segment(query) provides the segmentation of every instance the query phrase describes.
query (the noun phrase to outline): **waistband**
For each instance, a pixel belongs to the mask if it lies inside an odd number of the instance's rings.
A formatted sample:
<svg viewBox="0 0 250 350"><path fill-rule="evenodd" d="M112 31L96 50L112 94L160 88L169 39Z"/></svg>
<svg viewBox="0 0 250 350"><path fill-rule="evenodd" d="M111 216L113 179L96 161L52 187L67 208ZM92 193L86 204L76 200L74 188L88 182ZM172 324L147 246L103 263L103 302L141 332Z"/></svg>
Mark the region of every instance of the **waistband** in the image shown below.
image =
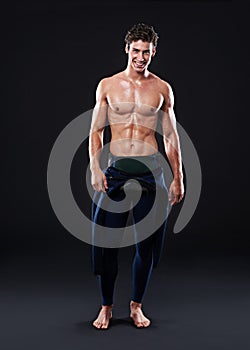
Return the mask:
<svg viewBox="0 0 250 350"><path fill-rule="evenodd" d="M161 166L159 161L160 157L160 152L151 155L141 156L118 156L114 155L111 153L109 153L108 158L108 166L111 166L117 169L131 174L146 173L155 170Z"/></svg>

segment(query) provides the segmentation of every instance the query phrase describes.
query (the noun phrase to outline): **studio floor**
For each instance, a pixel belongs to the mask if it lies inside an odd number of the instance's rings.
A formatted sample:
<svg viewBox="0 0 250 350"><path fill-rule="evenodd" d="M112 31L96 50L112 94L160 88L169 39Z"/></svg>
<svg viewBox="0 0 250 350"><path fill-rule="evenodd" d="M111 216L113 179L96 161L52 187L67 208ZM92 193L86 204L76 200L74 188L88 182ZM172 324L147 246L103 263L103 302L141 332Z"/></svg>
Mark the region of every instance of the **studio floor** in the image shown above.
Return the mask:
<svg viewBox="0 0 250 350"><path fill-rule="evenodd" d="M0 340L1 348L6 350L23 349L65 350L100 349L142 349L197 350L248 349L250 345L249 329L250 319L250 295L249 260L243 256L188 256L178 257L170 255L164 258L158 268L153 272L144 302L144 313L153 321L148 329L136 329L131 322L129 316L129 304L131 289L130 261L132 257L132 251L125 247L119 254L119 273L116 285L113 319L108 330L104 331L96 330L91 324L99 310L100 302L97 278L92 274L89 263L90 259L89 249L83 249L85 255L80 257L79 251L73 256L68 253L42 256L42 251L10 256L3 260L1 271L1 287Z"/></svg>

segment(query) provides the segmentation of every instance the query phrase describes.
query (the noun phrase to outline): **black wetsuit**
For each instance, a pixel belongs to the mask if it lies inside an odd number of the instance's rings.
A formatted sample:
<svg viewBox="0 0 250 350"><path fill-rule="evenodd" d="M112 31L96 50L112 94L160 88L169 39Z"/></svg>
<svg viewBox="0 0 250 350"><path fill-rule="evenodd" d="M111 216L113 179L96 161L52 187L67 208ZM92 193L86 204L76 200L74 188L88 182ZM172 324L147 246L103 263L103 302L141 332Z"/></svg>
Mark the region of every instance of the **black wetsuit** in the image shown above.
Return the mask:
<svg viewBox="0 0 250 350"><path fill-rule="evenodd" d="M139 201L132 209L135 234L138 234L136 223L143 219L150 211L156 198L156 189L160 194L160 199L155 208L155 220L157 220L157 213L163 210L167 219L168 206L168 191L164 181L163 171L159 161L159 153L153 155L133 157L117 157L111 154L109 156L109 166L103 170L108 182L108 189L106 193L100 192L95 192L92 208L92 232L93 242L92 255L93 271L99 278L103 306L113 304L114 287L118 269L118 252L119 248L108 248L95 245L95 241L98 234L107 235L109 227L116 228L126 227L129 210L119 213L112 212L112 205L113 205L125 198L124 187L128 180L135 180L139 182L143 190ZM160 258L164 240L167 220L166 218L158 229L145 239L140 241L136 241L135 246L136 250L133 262L132 273L132 300L136 302L141 303L146 290L152 269L158 265ZM112 199L112 204L105 205L105 201L108 197ZM98 232L101 226L101 232Z"/></svg>

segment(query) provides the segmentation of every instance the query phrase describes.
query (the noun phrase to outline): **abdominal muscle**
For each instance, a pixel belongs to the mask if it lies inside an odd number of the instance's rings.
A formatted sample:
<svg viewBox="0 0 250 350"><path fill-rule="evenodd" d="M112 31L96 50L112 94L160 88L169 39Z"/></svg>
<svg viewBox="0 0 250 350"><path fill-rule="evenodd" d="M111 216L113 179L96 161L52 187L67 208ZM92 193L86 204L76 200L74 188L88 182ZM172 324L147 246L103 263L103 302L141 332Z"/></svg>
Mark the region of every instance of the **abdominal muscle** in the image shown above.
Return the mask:
<svg viewBox="0 0 250 350"><path fill-rule="evenodd" d="M140 125L132 124L118 124L114 125L110 125L111 131L111 135L110 152L117 156L143 156L150 155L154 154L158 152L158 145L155 136L155 131L146 127Z"/></svg>

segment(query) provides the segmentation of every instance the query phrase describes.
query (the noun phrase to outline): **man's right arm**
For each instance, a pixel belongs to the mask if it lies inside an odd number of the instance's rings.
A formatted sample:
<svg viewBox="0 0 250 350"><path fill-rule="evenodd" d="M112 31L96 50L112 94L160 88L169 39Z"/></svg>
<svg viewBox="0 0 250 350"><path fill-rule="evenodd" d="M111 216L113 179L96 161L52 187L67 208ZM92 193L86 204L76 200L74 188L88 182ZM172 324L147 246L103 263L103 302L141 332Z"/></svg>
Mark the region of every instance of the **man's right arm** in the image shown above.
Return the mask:
<svg viewBox="0 0 250 350"><path fill-rule="evenodd" d="M107 111L108 105L106 97L106 79L102 79L98 85L96 92L96 104L93 111L91 127L89 137L89 153L90 161L91 179L91 183L95 191L101 191L105 192L108 187L106 178L102 171L100 167L100 157L103 146L103 132L105 127L107 115Z"/></svg>

